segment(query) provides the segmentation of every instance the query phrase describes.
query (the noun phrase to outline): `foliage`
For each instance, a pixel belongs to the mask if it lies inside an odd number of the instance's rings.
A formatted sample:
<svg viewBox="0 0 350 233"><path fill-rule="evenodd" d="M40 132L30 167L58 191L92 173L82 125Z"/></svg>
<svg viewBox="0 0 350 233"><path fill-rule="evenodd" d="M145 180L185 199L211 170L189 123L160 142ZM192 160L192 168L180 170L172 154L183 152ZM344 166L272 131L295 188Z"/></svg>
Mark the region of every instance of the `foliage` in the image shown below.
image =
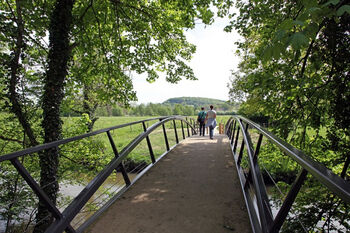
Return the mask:
<svg viewBox="0 0 350 233"><path fill-rule="evenodd" d="M103 105L101 104L96 108L94 117L109 116L161 116L180 115L191 116L196 114L200 109L203 105L206 108L212 104L214 105L218 115L235 114L235 112L231 110L236 109L237 105L218 100L206 98L194 97L183 97L179 98L173 98L168 100L163 103L153 103L134 105L128 107L124 107L119 104L112 105L110 104ZM71 108L64 102L61 115L66 117L71 116L80 116L84 111L77 111ZM89 118L92 119L90 115L89 114Z"/></svg>
<svg viewBox="0 0 350 233"><path fill-rule="evenodd" d="M269 175L271 175L275 182L283 181L289 184L293 182L296 178L299 167L298 167L296 162L285 155L274 145L270 143L268 143L262 147L259 156L259 164L263 169L263 175L267 183L272 184Z"/></svg>
<svg viewBox="0 0 350 233"><path fill-rule="evenodd" d="M217 15L223 16L232 3L230 0L185 2L171 1L75 1L71 0L29 1L15 1L1 0L0 5L0 41L1 46L0 55L1 62L0 73L0 101L2 111L12 114L22 129L25 140L22 146L24 148L62 139L62 128L60 116L62 100L67 108L77 107L76 111L88 114L90 120L88 130L91 130L96 119L94 113L99 104L120 102L125 105L136 98L131 81L130 72L147 73L150 83L158 78L158 72L165 72L167 81L176 83L183 78L195 79L192 69L186 64L195 50L194 46L186 41L184 34L184 28L193 28L197 19L207 24L212 22L214 14L210 7L211 2L218 10ZM56 177L59 164L59 150L51 149L40 154L41 184L53 203L55 203L58 186ZM54 217L46 218L48 213L42 203L39 203L38 222L45 216L45 220L42 225L35 228L34 232L42 232ZM5 142L21 141L21 138L2 138Z"/></svg>
<svg viewBox="0 0 350 233"><path fill-rule="evenodd" d="M196 108L192 105L183 105L177 104L173 105L165 104L156 104L150 103L148 104L141 104L125 108L118 105L114 106L107 105L105 106L101 106L97 107L95 112L95 116L101 117L112 116L163 116L178 115L191 116L196 114L201 108ZM62 114L62 116L80 116L80 114L74 112L70 109L66 109ZM216 114L225 115L231 112L222 112L219 110ZM231 114L235 114L232 111Z"/></svg>
<svg viewBox="0 0 350 233"><path fill-rule="evenodd" d="M5 227L6 232L15 232L14 228L22 228L17 230L23 232L28 231L28 228L32 222L34 217L37 203L37 199L35 197L32 190L26 183L13 166L12 166L8 161L0 164L0 180L1 178L0 187L0 201L1 205L0 214L1 217L0 220L6 222ZM28 166L35 166L35 162L30 158L24 158L21 162ZM34 172L32 174L36 179L39 174ZM19 224L17 223L22 223L22 226L15 226ZM39 166L36 166L37 171Z"/></svg>
<svg viewBox="0 0 350 233"><path fill-rule="evenodd" d="M210 105L213 105L217 110L222 111L229 111L233 109L231 104L228 103L224 101L210 98L198 97L178 97L176 98L171 98L162 103L164 104L168 104L173 105L179 104L184 105L191 105L195 107L195 109L199 109L202 107L209 108Z"/></svg>
<svg viewBox="0 0 350 233"><path fill-rule="evenodd" d="M33 192L9 161L0 163L0 199L1 207L0 211L1 221L5 222L4 226L6 231L11 232L25 232L30 228L36 213L37 200L34 195ZM29 145L28 139L18 121L13 114L2 112L0 115L0 120L2 123L0 127L0 154L2 155L22 149L24 145ZM37 156L33 155L20 158L20 162L24 165L35 179L38 180L39 176L39 169ZM31 110L33 119L39 119L40 111ZM33 129L38 132L40 132L40 126L39 122L33 123ZM19 225L18 223L23 223Z"/></svg>
<svg viewBox="0 0 350 233"><path fill-rule="evenodd" d="M93 171L94 173L102 170L109 159L103 156L106 146L98 137L89 137L84 139L78 140L70 143L64 144L61 148L61 157L66 161L59 167L61 175L58 177L64 177L64 173L68 171L79 171L78 173L74 173L75 175L79 175L83 174L90 175ZM65 138L69 138L75 136L81 135L85 133L88 126L90 120L87 114L85 114L80 118L72 119L72 122L70 122L70 127L65 128L63 134ZM69 179L77 179L78 177L71 176Z"/></svg>
<svg viewBox="0 0 350 233"><path fill-rule="evenodd" d="M186 63L195 51L195 46L187 42L184 33L184 28L194 28L196 19L200 19L207 24L212 22L215 13L208 7L212 1L200 1L179 3L175 1L122 1L92 2L80 1L75 4L73 11L75 25L72 32L72 39L74 47L72 51L73 57L71 64L71 75L66 90L69 94L65 100L65 104L76 111L81 113L86 112L94 123L94 112L97 106L118 103L124 106L128 106L130 101L136 100L136 94L133 90L132 81L132 73L146 73L148 82L154 82L159 76L159 72L166 73L166 80L174 84L184 78L192 80L196 79L192 70ZM224 14L227 7L232 4L226 0L213 3L218 7L218 14Z"/></svg>
<svg viewBox="0 0 350 233"><path fill-rule="evenodd" d="M326 1L321 0L283 1L267 0L269 1L236 1L241 15L234 18L226 30L236 29L245 40L237 43L239 48L237 52L242 58L238 72L234 73L231 79L230 93L232 100L244 102L241 106L240 112L247 115L262 115L270 118L271 128L275 133L326 166L344 179L348 179L350 158L349 147L350 143L349 118L349 106L350 94L349 90L350 80L349 72L350 46L349 31L350 25L349 2L345 1L334 0ZM305 211L304 219L307 229L325 231L333 230L334 223L339 221L339 231L348 224L339 217L339 213L346 211L345 207L329 212L327 206L320 203L341 203L332 195L315 195L323 188L318 184L308 183L308 192L300 193L300 201L295 205L301 215ZM291 167L280 166L281 171L272 171L278 174L289 171ZM315 203L315 208L306 211L307 203ZM285 229L294 229L294 222L290 221ZM327 220L322 226L318 224L328 213ZM283 159L278 156L275 160ZM273 148L269 150L273 154Z"/></svg>

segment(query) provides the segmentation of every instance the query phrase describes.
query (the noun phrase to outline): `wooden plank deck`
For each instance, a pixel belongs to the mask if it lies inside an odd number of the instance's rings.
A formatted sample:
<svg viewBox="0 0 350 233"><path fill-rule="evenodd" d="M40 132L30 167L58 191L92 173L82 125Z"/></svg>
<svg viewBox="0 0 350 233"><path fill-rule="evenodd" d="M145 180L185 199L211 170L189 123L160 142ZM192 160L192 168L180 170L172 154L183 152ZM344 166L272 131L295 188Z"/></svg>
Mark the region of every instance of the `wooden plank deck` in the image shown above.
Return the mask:
<svg viewBox="0 0 350 233"><path fill-rule="evenodd" d="M94 222L86 232L92 233L113 232L127 233L144 232L178 233L182 232L189 233L251 232L251 229L233 159L227 137L223 135L215 135L212 141L208 137L194 136L185 140L161 160L142 177L118 200L101 216Z"/></svg>

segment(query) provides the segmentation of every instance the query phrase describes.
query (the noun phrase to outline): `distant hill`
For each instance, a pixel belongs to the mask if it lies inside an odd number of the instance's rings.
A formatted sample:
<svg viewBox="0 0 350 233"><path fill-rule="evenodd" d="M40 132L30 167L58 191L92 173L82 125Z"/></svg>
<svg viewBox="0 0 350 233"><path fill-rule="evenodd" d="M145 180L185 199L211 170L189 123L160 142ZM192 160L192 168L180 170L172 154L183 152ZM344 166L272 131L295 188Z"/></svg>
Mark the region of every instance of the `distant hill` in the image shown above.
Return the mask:
<svg viewBox="0 0 350 233"><path fill-rule="evenodd" d="M216 99L200 97L177 97L175 98L171 98L163 102L163 104L172 105L179 104L184 105L188 105L193 106L197 109L201 108L199 107L204 107L208 109L210 105L213 105L216 110L225 111L229 111L233 109L234 108L230 104L225 101Z"/></svg>

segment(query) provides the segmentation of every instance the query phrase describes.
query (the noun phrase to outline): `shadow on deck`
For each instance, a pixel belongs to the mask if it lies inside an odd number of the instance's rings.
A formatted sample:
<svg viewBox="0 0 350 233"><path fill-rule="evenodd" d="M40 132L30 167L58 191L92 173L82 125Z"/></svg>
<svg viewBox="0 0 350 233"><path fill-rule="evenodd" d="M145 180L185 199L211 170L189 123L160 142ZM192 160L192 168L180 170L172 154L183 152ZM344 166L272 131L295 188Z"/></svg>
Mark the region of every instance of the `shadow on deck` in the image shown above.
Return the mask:
<svg viewBox="0 0 350 233"><path fill-rule="evenodd" d="M186 232L190 233L251 232L248 214L247 214L228 139L223 135L215 135L213 141L206 137L194 136L185 140L161 160L142 177L94 223L85 231L90 233L111 232L131 233L138 232L152 232L173 233Z"/></svg>

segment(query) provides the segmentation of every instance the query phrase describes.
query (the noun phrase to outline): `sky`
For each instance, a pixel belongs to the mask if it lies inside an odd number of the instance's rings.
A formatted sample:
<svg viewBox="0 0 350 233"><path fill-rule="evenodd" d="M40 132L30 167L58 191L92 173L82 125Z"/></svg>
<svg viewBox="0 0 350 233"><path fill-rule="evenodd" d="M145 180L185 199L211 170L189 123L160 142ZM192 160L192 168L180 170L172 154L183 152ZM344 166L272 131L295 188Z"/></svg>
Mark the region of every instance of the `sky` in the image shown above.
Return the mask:
<svg viewBox="0 0 350 233"><path fill-rule="evenodd" d="M234 43L239 39L237 33L228 33L223 31L226 24L227 20L219 18L211 25L205 26L199 23L194 30L190 30L185 33L188 41L197 46L196 52L189 63L193 70L195 75L199 79L194 81L190 80L183 80L175 84L167 83L163 75L153 83L148 83L144 75L133 77L133 83L138 99L137 103L161 103L170 98L177 97L201 97L212 98L227 101L229 98L227 85L233 69L236 70L240 59L235 55L236 47Z"/></svg>

